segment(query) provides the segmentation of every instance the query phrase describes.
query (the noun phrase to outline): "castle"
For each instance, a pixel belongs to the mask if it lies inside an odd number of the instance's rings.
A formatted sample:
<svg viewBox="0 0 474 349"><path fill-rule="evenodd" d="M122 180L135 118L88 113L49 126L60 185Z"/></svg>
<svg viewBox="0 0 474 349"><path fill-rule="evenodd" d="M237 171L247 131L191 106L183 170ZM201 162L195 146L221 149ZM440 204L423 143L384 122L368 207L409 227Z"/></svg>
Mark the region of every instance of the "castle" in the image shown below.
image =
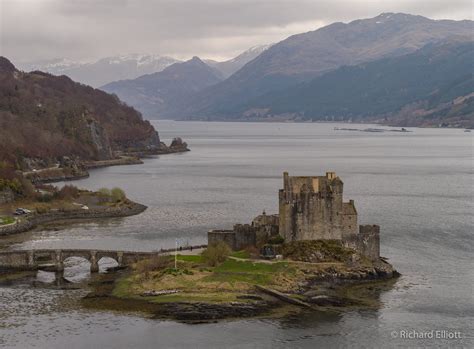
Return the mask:
<svg viewBox="0 0 474 349"><path fill-rule="evenodd" d="M353 199L348 202L343 202L343 181L333 172L327 172L325 176L291 176L285 171L283 177L283 189L279 189L279 215L268 215L264 213L253 220L251 224L236 224L233 230L212 230L208 232L208 244L218 241L225 241L233 250L239 250L249 246L259 246L277 236L281 236L287 242L301 240L339 240L345 246L351 248L372 259L379 259L379 226L375 225L358 226L356 209Z"/></svg>

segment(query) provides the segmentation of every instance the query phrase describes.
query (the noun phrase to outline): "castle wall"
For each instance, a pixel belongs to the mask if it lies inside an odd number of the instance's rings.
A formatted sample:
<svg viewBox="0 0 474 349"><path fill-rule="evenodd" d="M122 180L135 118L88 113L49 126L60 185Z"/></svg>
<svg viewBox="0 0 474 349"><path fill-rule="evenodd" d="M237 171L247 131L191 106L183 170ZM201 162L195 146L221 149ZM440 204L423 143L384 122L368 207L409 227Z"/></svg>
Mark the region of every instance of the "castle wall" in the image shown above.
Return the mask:
<svg viewBox="0 0 474 349"><path fill-rule="evenodd" d="M251 225L235 225L233 231L208 231L209 244L224 240L233 250L240 250L250 246L258 246L267 241L270 237L280 234L287 242L301 240L339 240L347 247L355 250L371 259L378 259L380 255L380 227L376 225L364 225L358 226L358 215L353 200L343 203L343 183L334 172L327 172L326 176L308 177L290 177L286 171L283 176L284 188L279 191L279 215L268 215L264 213L253 220Z"/></svg>
<svg viewBox="0 0 474 349"><path fill-rule="evenodd" d="M208 231L208 246L219 242L223 242L227 244L231 249L236 251L241 250L249 246L256 246L257 241L256 228L248 224L236 224L233 230L214 230Z"/></svg>
<svg viewBox="0 0 474 349"><path fill-rule="evenodd" d="M246 224L238 224L234 226L235 240L234 246L234 250L241 250L249 246L256 246L256 230L253 226Z"/></svg>
<svg viewBox="0 0 474 349"><path fill-rule="evenodd" d="M359 232L358 236L357 247L358 252L372 259L378 259L380 256L380 226L376 225L361 225L359 228Z"/></svg>
<svg viewBox="0 0 474 349"><path fill-rule="evenodd" d="M223 242L227 244L232 250L235 250L235 232L231 230L212 230L208 231L208 245L212 245L217 243L219 242Z"/></svg>
<svg viewBox="0 0 474 349"><path fill-rule="evenodd" d="M342 239L347 241L348 240L352 240L352 238L358 234L358 228L359 230L357 219L357 212L355 208L354 202L355 201L351 200L347 203L343 203L342 227Z"/></svg>
<svg viewBox="0 0 474 349"><path fill-rule="evenodd" d="M280 220L279 231L286 241L322 239L334 239L341 240L344 229L342 193L343 193L343 182L332 172L328 172L326 176L312 177L290 177L285 171L284 176L284 188L279 191L279 214ZM357 230L357 223L355 217L355 230ZM349 218L352 224L353 217Z"/></svg>
<svg viewBox="0 0 474 349"><path fill-rule="evenodd" d="M270 238L279 235L279 217L277 214L271 215L266 215L265 212L263 214L258 216L253 219L252 225L255 229L256 239L256 243L257 247L262 245L266 243Z"/></svg>

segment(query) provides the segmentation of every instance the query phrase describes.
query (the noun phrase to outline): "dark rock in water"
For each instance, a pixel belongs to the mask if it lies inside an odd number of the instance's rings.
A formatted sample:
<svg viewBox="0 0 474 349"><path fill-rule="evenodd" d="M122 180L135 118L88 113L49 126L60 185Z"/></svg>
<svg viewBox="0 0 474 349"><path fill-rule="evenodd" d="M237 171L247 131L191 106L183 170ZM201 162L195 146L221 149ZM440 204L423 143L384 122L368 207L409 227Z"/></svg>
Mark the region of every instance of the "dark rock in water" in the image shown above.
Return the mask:
<svg viewBox="0 0 474 349"><path fill-rule="evenodd" d="M254 303L235 302L222 304L202 303L171 303L163 304L162 309L156 314L155 318L170 317L180 321L193 323L205 321L206 322L227 318L252 317L262 314L271 309L271 303L259 301Z"/></svg>
<svg viewBox="0 0 474 349"><path fill-rule="evenodd" d="M185 151L189 150L188 147L187 143L183 141L180 137L177 137L172 140L172 141L169 148L172 150L178 150Z"/></svg>

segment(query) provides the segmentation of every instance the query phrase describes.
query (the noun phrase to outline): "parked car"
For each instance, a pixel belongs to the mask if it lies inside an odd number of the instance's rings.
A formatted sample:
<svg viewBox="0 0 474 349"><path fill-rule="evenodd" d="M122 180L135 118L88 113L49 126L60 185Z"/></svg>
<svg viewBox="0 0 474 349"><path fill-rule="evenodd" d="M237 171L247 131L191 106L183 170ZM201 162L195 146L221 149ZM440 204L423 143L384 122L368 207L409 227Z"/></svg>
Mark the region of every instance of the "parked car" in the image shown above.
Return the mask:
<svg viewBox="0 0 474 349"><path fill-rule="evenodd" d="M25 215L31 213L31 211L27 209L23 208L17 208L14 213L16 215Z"/></svg>

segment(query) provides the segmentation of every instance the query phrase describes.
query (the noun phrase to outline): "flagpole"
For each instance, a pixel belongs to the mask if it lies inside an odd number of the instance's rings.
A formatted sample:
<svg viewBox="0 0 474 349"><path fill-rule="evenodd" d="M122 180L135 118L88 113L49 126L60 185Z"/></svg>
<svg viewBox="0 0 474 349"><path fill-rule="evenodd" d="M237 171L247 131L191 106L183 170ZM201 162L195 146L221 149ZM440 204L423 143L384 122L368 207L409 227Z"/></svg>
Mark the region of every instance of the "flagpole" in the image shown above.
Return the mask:
<svg viewBox="0 0 474 349"><path fill-rule="evenodd" d="M179 240L175 239L175 265L174 269L177 270L177 253L178 245L178 241Z"/></svg>

